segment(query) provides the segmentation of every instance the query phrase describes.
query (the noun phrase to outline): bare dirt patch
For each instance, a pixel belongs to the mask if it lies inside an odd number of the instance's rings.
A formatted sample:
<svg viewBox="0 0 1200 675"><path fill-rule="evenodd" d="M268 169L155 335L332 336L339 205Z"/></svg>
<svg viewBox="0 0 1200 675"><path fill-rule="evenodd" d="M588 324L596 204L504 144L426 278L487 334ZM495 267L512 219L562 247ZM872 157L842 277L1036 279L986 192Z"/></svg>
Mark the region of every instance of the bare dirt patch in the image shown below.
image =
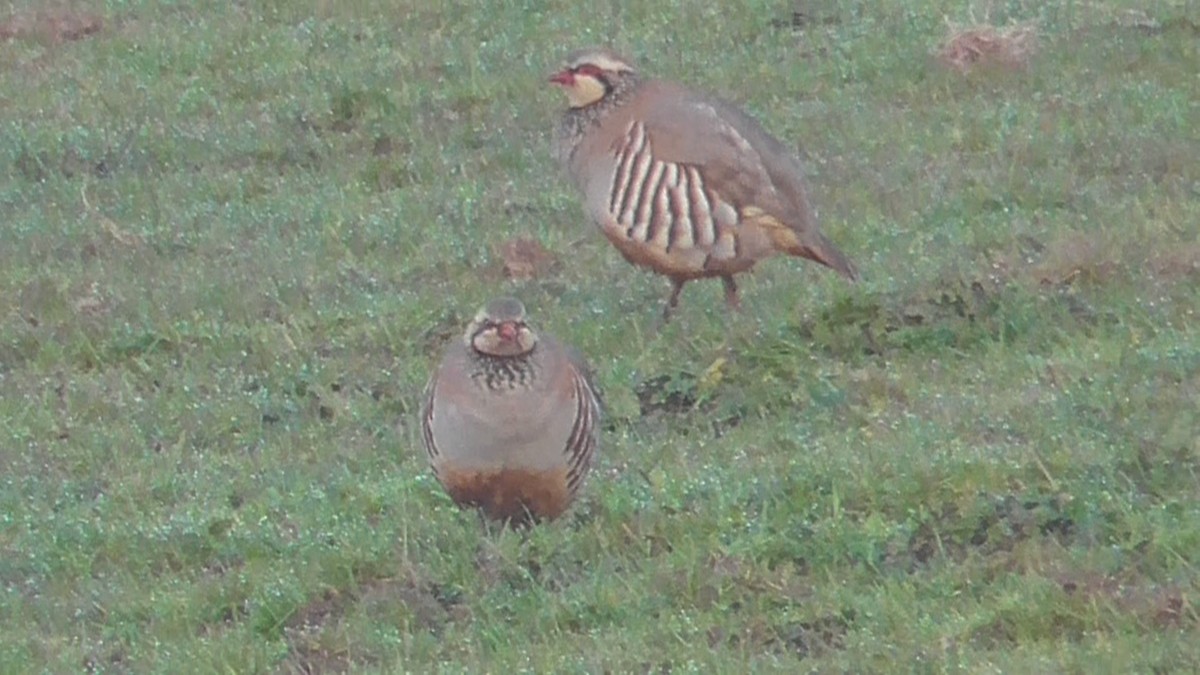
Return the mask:
<svg viewBox="0 0 1200 675"><path fill-rule="evenodd" d="M314 597L291 615L284 627L284 636L290 650L286 661L288 668L301 673L334 673L349 672L372 660L369 656L353 649L332 630L342 622L343 618L352 607L360 606L369 614L388 621L398 607L402 607L411 619L413 627L436 632L458 616L455 600L447 600L444 593L435 585L419 582L405 574L401 577L372 579L353 589L340 590L331 588Z"/></svg>
<svg viewBox="0 0 1200 675"><path fill-rule="evenodd" d="M710 647L726 644L745 650L755 650L780 656L789 655L799 659L822 656L845 649L845 638L851 628L854 618L854 612L849 610L840 614L827 614L808 621L775 624L759 619L752 621L740 631L731 633L720 627L710 628L707 637Z"/></svg>
<svg viewBox="0 0 1200 675"><path fill-rule="evenodd" d="M1114 575L1088 574L1069 569L1050 575L1068 595L1081 599L1086 605L1097 604L1109 607L1117 613L1136 617L1139 622L1161 630L1186 628L1195 625L1198 620L1195 598L1186 587L1175 585L1160 585L1132 578L1122 579Z"/></svg>
<svg viewBox="0 0 1200 675"><path fill-rule="evenodd" d="M60 44L64 42L81 40L99 33L104 27L103 19L97 14L62 8L37 10L33 12L18 13L0 21L0 40L19 39L34 39L50 44Z"/></svg>
<svg viewBox="0 0 1200 675"><path fill-rule="evenodd" d="M1157 277L1164 280L1176 280L1200 277L1200 243L1189 243L1180 245L1169 250L1160 252L1148 261L1149 270Z"/></svg>
<svg viewBox="0 0 1200 675"><path fill-rule="evenodd" d="M1069 545L1076 535L1077 525L1065 511L1069 498L1063 495L1020 495L1009 494L981 498L980 503L967 507L947 503L936 516L920 524L905 542L894 542L885 556L886 564L911 572L940 557L959 562L973 555L1008 554L1020 543L1033 538L1055 539L1060 545Z"/></svg>

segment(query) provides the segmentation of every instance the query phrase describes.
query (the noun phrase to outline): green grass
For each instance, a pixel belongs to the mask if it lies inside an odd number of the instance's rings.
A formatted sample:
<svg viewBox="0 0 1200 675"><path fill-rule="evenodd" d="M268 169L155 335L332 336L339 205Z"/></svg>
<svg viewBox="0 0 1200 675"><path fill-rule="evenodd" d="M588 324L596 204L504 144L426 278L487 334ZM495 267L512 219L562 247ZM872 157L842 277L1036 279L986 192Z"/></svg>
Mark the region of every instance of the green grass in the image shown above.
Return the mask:
<svg viewBox="0 0 1200 675"><path fill-rule="evenodd" d="M763 671L1188 672L1200 668L1200 225L1200 44L1196 2L807 2L815 21L793 31L785 0L714 10L718 3L606 3L220 2L93 2L104 28L81 41L58 41L36 30L0 42L0 672L528 671ZM866 280L855 287L798 260L769 260L744 282L745 313L727 317L717 282L688 285L676 322L651 333L667 283L627 265L591 227L550 157L549 134L562 102L544 79L569 48L603 41L629 52L648 70L739 100L782 138L801 145L826 231L860 265ZM525 533L499 530L454 507L426 470L414 418L430 363L482 301L501 290L521 296L543 328L578 346L592 360L610 406L598 464L571 516ZM931 56L953 23L985 19L1037 22L1040 48L1024 71L949 72ZM516 236L537 239L559 262L532 281L507 281L497 247ZM41 3L17 0L0 12L27 18Z"/></svg>

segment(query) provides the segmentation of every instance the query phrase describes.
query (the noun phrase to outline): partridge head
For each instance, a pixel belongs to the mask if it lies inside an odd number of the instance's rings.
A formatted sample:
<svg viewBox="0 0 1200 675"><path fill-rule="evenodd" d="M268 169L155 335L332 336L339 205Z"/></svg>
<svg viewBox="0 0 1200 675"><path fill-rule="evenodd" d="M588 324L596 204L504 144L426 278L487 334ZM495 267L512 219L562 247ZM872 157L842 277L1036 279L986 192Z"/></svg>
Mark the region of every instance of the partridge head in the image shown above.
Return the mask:
<svg viewBox="0 0 1200 675"><path fill-rule="evenodd" d="M829 267L851 281L859 276L850 260L819 230L798 158L744 111L729 102L665 81L643 79L631 61L606 48L576 50L549 80L563 91L568 103L555 136L555 155L581 194L587 214L628 261L668 277L673 287L662 315L667 319L675 308L684 283L694 279L718 277L723 281L727 304L737 309L739 302L735 276L754 267L762 259L780 253L805 258Z"/></svg>
<svg viewBox="0 0 1200 675"><path fill-rule="evenodd" d="M421 419L424 443L433 472L456 504L480 508L488 516L498 520L521 522L557 518L572 503L589 469L598 434L600 403L586 364L571 348L529 326L523 304L514 298L499 298L488 303L472 320L460 340L450 343L427 385Z"/></svg>

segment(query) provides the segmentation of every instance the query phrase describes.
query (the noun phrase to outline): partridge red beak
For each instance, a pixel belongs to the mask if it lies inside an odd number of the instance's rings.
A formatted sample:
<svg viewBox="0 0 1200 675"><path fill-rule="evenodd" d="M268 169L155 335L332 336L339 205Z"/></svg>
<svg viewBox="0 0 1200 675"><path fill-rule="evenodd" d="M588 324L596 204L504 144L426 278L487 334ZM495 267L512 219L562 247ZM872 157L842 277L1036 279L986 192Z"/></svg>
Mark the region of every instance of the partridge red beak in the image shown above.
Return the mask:
<svg viewBox="0 0 1200 675"><path fill-rule="evenodd" d="M554 74L549 78L549 82L563 86L571 86L574 82L574 74L570 69L565 69Z"/></svg>
<svg viewBox="0 0 1200 675"><path fill-rule="evenodd" d="M508 341L513 341L516 337L518 332L516 324L512 322L502 322L497 327L497 332L501 339Z"/></svg>

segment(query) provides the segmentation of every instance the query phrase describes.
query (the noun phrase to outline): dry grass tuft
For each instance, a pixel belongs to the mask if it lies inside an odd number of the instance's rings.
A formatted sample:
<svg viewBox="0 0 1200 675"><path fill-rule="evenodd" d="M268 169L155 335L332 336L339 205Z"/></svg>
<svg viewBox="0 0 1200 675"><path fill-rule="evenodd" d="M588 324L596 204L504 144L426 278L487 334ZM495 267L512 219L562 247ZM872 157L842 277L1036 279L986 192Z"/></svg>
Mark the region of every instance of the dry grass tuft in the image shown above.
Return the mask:
<svg viewBox="0 0 1200 675"><path fill-rule="evenodd" d="M502 262L502 272L505 277L517 280L528 280L543 276L552 270L557 264L557 258L537 240L523 237L517 237L501 243L495 246L495 250Z"/></svg>
<svg viewBox="0 0 1200 675"><path fill-rule="evenodd" d="M948 21L949 36L937 51L937 58L941 63L964 74L977 67L984 66L996 66L1008 69L1025 69L1037 47L1037 27L1031 23L1016 24L1003 29L985 24L968 27L958 26Z"/></svg>

